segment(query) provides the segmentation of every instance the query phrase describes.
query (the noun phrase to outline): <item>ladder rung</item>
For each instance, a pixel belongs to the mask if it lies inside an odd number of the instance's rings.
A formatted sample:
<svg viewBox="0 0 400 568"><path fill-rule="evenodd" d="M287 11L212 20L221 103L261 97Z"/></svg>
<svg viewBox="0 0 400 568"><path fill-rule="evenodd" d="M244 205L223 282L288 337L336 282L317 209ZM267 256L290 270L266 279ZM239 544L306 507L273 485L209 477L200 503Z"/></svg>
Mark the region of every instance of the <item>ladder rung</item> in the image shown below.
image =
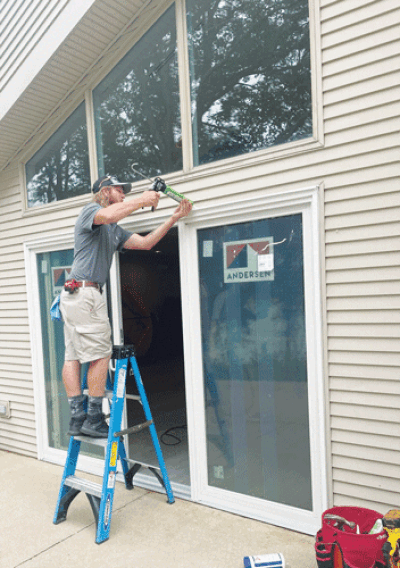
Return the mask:
<svg viewBox="0 0 400 568"><path fill-rule="evenodd" d="M75 476L68 476L65 480L65 485L84 492L95 496L101 498L102 494L102 487L101 485L82 478L79 478Z"/></svg>
<svg viewBox="0 0 400 568"><path fill-rule="evenodd" d="M144 429L144 428L148 427L153 424L153 420L149 420L145 422L128 428L114 433L114 436L117 437L124 436L122 435L133 433L137 433Z"/></svg>
<svg viewBox="0 0 400 568"><path fill-rule="evenodd" d="M141 402L141 397L138 395L125 394L126 398L126 399L131 400L137 400Z"/></svg>
<svg viewBox="0 0 400 568"><path fill-rule="evenodd" d="M125 458L125 461L133 465L138 464L143 467L147 468L156 469L160 471L161 471L160 467L153 465L147 464L143 462L140 462L140 461L128 458Z"/></svg>
<svg viewBox="0 0 400 568"><path fill-rule="evenodd" d="M74 436L74 439L79 441L93 445L101 446L105 448L107 447L108 439L106 438L96 438L88 436L82 435L78 435L80 436Z"/></svg>

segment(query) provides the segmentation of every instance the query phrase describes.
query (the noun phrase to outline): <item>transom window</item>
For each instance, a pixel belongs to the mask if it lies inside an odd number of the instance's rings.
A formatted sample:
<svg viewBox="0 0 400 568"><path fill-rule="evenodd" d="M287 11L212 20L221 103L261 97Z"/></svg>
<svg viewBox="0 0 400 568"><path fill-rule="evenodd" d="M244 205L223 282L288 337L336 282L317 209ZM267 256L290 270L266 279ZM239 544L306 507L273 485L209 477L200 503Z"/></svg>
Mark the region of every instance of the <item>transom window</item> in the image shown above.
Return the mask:
<svg viewBox="0 0 400 568"><path fill-rule="evenodd" d="M112 172L125 180L140 179L129 167L134 163L138 163L137 169L149 176L169 173L182 169L182 154L176 37L175 22L175 7L171 6L164 14L135 45L98 86L93 93L99 171L100 175Z"/></svg>
<svg viewBox="0 0 400 568"><path fill-rule="evenodd" d="M29 208L40 206L88 193L90 189L89 157L85 110L85 106L82 102L78 107L41 148L26 164L27 204Z"/></svg>
<svg viewBox="0 0 400 568"><path fill-rule="evenodd" d="M187 19L190 65L194 166L309 137L312 133L310 61L308 0L187 0Z"/></svg>
<svg viewBox="0 0 400 568"><path fill-rule="evenodd" d="M186 0L188 67L179 71L189 77L191 102L190 115L182 118L191 124L192 140L182 140L178 61L178 49L185 47L177 44L175 4L171 6L140 39L93 91L93 98L98 174L112 173L129 182L141 179L130 169L133 162L144 175L152 177L183 170L182 145L191 146L193 167L312 137L312 114L308 0ZM34 207L90 192L89 157L84 102L83 102L26 165L28 207Z"/></svg>

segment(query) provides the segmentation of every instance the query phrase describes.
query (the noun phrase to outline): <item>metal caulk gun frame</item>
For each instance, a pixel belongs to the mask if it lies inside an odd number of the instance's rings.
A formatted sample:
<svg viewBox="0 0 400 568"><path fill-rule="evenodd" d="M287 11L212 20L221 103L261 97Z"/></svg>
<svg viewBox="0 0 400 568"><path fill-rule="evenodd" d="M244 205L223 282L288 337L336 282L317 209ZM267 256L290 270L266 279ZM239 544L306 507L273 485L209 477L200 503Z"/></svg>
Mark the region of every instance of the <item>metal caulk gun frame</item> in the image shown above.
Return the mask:
<svg viewBox="0 0 400 568"><path fill-rule="evenodd" d="M140 176L145 179L149 180L152 184L152 190L163 193L169 197L173 199L179 203L183 200L186 199L193 205L192 201L176 191L166 184L164 180L159 177L157 177L153 180L147 176L146 176L134 168L134 166L139 164L135 163L131 165L132 171ZM154 208L151 209L154 210Z"/></svg>

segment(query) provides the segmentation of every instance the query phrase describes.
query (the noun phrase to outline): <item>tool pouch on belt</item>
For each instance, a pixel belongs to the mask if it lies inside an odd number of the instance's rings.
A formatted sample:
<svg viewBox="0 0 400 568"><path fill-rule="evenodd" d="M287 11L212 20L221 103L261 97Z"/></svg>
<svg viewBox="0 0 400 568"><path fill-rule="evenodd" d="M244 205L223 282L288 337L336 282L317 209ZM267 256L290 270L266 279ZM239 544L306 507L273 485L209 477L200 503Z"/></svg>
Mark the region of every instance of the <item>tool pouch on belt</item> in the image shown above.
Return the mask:
<svg viewBox="0 0 400 568"><path fill-rule="evenodd" d="M71 279L73 280L66 281L64 285L64 289L71 294L75 292L79 287L79 286L76 280L75 279Z"/></svg>

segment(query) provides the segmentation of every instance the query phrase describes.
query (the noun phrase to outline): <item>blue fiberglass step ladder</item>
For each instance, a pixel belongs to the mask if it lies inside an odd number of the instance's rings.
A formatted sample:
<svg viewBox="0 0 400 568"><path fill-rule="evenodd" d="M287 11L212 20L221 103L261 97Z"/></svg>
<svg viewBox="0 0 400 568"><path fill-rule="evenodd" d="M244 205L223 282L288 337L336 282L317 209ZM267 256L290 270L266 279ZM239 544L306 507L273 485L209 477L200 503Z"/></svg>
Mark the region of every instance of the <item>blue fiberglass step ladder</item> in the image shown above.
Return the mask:
<svg viewBox="0 0 400 568"><path fill-rule="evenodd" d="M96 521L97 529L95 542L100 544L109 538L118 459L121 463L126 489L133 489L133 477L141 467L147 467L157 478L166 491L168 503L174 503L174 499L155 427L134 352L133 346L114 346L112 357L115 362L115 369L113 383L109 372L106 395L110 403L109 435L107 439L92 438L84 435L76 436L71 435L53 523L58 524L66 520L68 508L72 501L81 491L85 493L89 501ZM82 442L102 446L105 450L105 461L102 485L75 476L75 472ZM136 433L149 426L150 432L158 460L159 468L128 459L123 439L124 434ZM131 399L137 400L142 404L146 422L121 431L121 425L124 406L126 379L129 370L133 373L136 383L139 395L126 395ZM129 467L130 462L133 466Z"/></svg>

